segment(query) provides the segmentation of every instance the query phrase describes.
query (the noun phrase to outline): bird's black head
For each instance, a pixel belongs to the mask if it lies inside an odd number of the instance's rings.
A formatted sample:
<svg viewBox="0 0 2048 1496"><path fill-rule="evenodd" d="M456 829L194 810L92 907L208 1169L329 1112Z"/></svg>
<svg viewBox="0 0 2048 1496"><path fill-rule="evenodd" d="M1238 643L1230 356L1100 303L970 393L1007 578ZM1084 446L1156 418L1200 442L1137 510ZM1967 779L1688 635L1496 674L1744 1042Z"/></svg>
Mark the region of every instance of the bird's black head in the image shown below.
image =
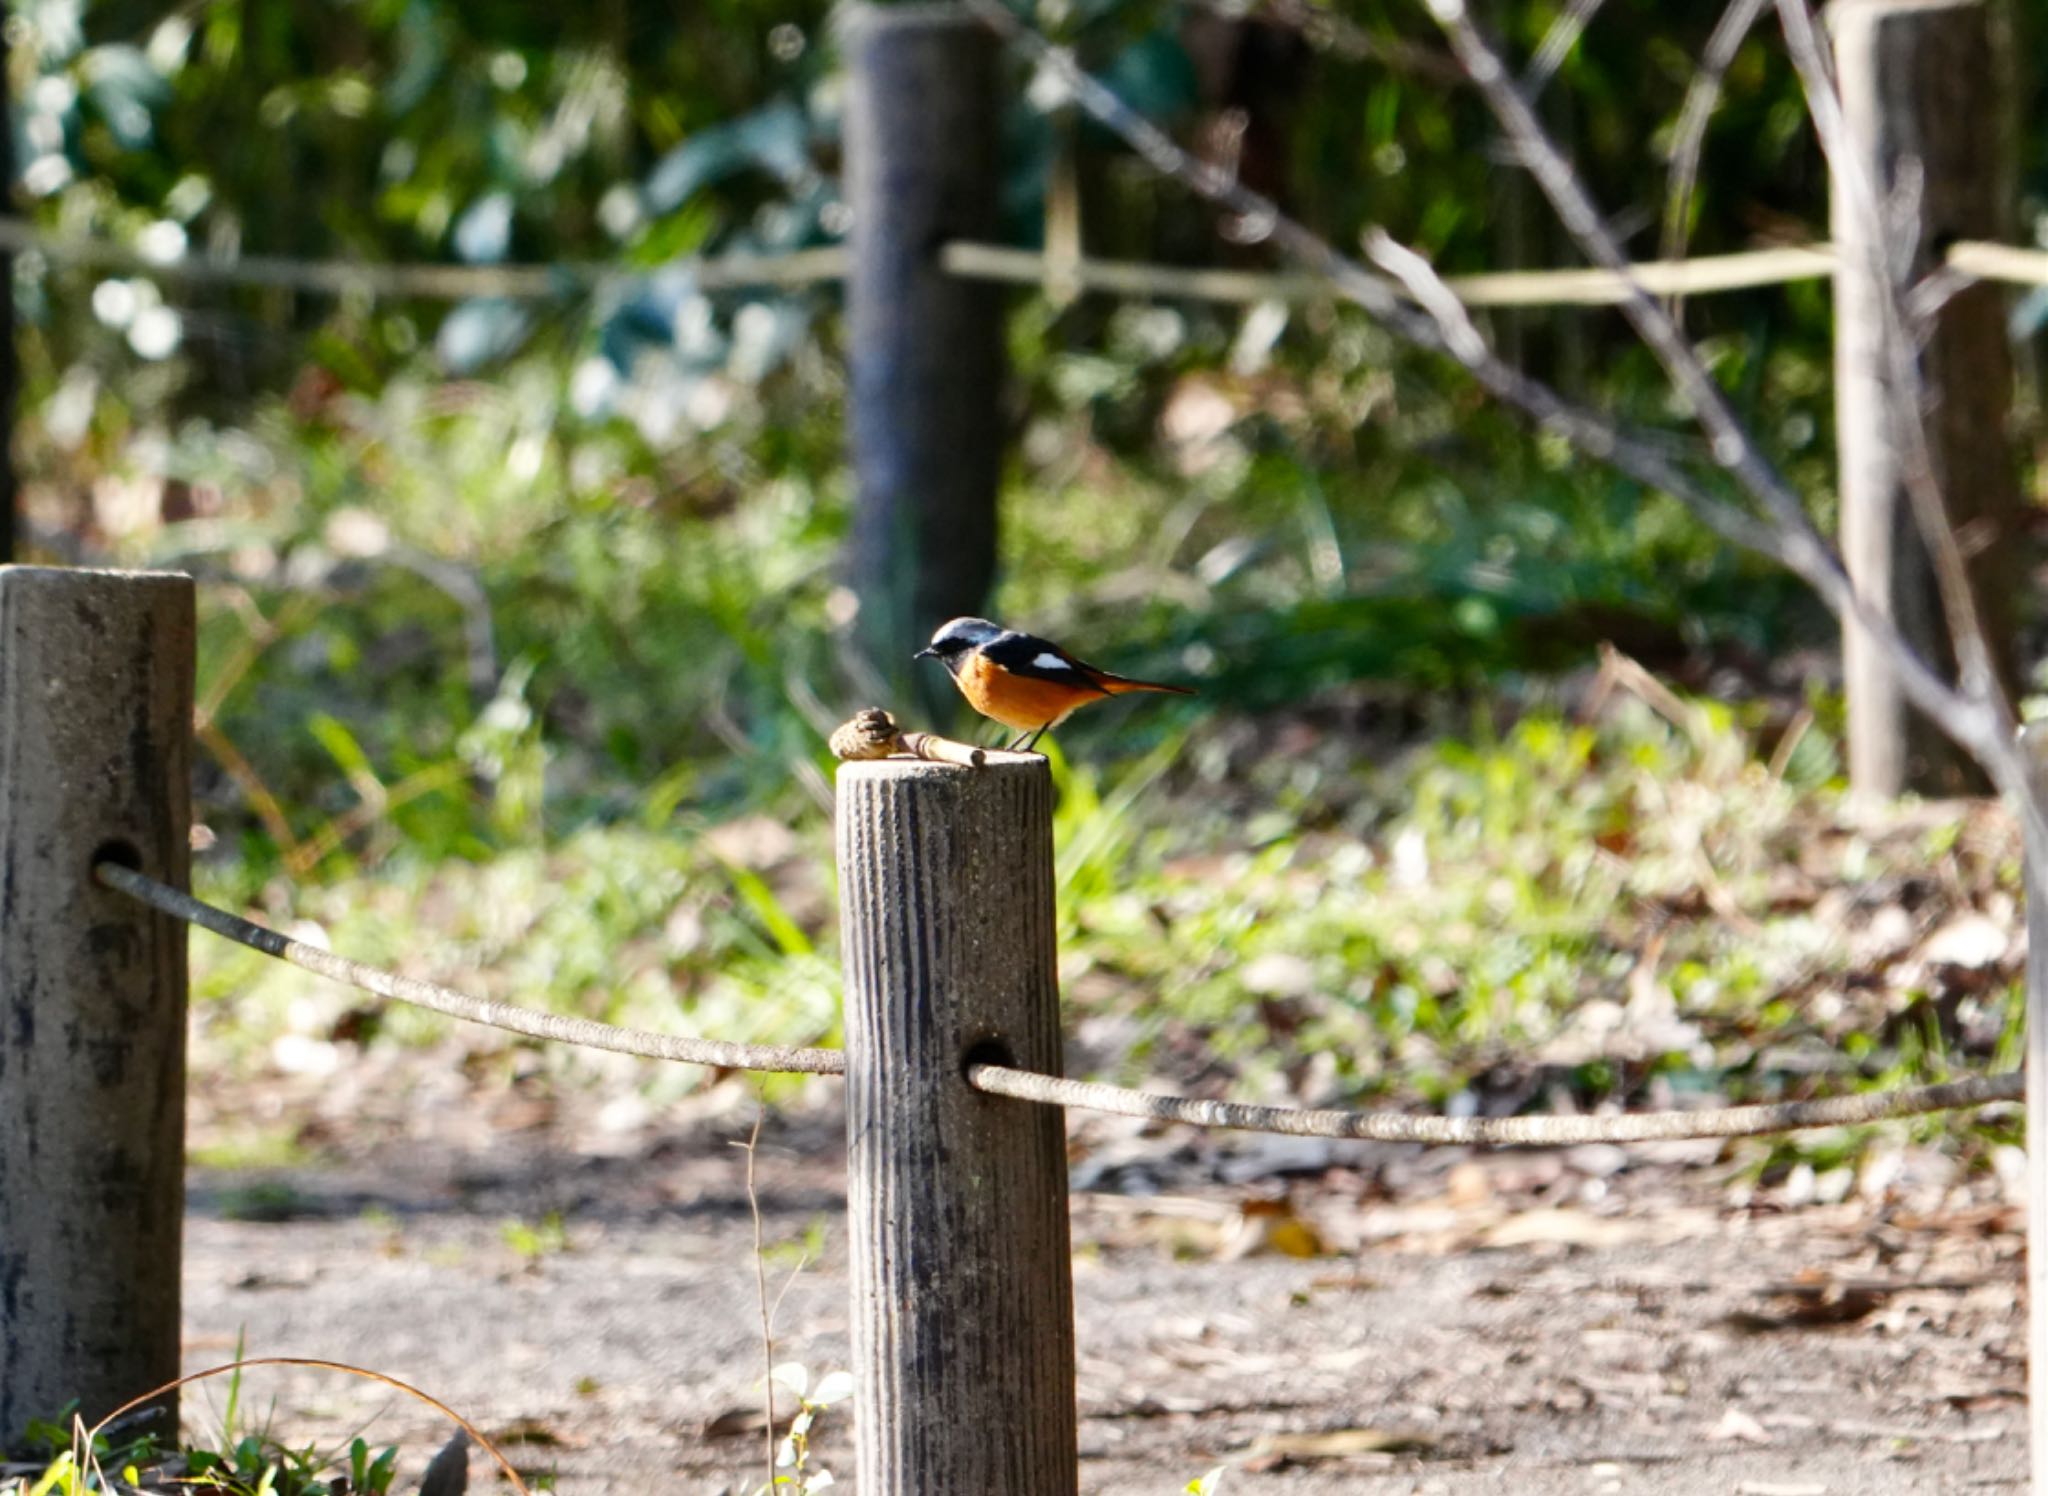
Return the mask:
<svg viewBox="0 0 2048 1496"><path fill-rule="evenodd" d="M913 658L938 657L951 671L967 652L992 641L1005 632L1000 626L982 618L960 617L948 621L937 630L928 646Z"/></svg>

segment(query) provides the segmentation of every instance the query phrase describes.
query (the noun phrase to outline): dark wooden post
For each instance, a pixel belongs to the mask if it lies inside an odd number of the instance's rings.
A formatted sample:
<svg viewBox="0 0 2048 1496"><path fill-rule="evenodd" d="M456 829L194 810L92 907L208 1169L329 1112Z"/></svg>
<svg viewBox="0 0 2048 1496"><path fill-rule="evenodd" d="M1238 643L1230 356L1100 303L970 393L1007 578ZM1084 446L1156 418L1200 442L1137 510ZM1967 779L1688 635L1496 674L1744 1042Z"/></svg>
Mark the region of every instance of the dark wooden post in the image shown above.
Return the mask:
<svg viewBox="0 0 2048 1496"><path fill-rule="evenodd" d="M867 1496L1058 1496L1078 1490L1075 1358L1064 1119L1060 1110L978 1094L963 1079L970 1057L1058 1074L1061 1061L1053 903L1050 776L1043 759L1001 754L980 770L910 760L849 763L839 769L838 851L843 921L853 1348L858 1489Z"/></svg>
<svg viewBox="0 0 2048 1496"><path fill-rule="evenodd" d="M2003 73L1994 60L1988 7L1979 0L1838 0L1830 9L1845 122L1865 189L1864 201L1837 176L1830 217L1841 264L1836 277L1836 398L1843 554L1851 575L1927 658L1949 669L1952 657L1932 571L1903 489L1895 407L1886 379L1884 300L1891 291L1874 272L1868 192L1880 195L1881 255L1901 285L1914 283L1939 266L1951 242L2001 238L2008 221L2009 177L2001 167L2000 114L1984 97ZM2009 642L2019 496L2007 426L2015 382L2000 288L1984 283L1958 292L1938 312L1920 362L1930 446L1952 523L1965 542L1987 636L1997 649ZM1909 789L1948 793L1980 782L1975 770L1926 721L1913 720L1884 662L1861 631L1851 627L1844 636L1850 771L1853 788L1884 797ZM2010 649L2000 663L2012 688Z"/></svg>
<svg viewBox="0 0 2048 1496"><path fill-rule="evenodd" d="M2028 1327L2028 1413L2032 1493L2048 1492L2048 848L2030 822L2024 826L2026 917L2029 943L2026 972L2025 1054L2028 1197L2026 1268ZM2036 723L2022 730L2022 746L2029 760L2033 793L2038 802L2048 806L2048 724Z"/></svg>
<svg viewBox="0 0 2048 1496"><path fill-rule="evenodd" d="M908 679L909 656L949 617L980 612L995 573L997 496L1003 440L1000 400L1004 364L1001 292L993 283L951 276L940 267L940 250L951 239L989 240L997 224L999 87L997 41L984 25L953 4L854 5L842 35L850 84L845 140L852 263L847 282L850 434L856 491L848 576L860 606L859 633L871 659L891 682Z"/></svg>
<svg viewBox="0 0 2048 1496"><path fill-rule="evenodd" d="M123 861L180 888L187 886L195 625L193 583L184 576L0 566L0 1441L16 1436L30 1417L56 1417L72 1399L89 1422L179 1373L186 1007L186 929L95 883L95 860ZM168 1396L158 1432L175 1437L177 1401Z"/></svg>

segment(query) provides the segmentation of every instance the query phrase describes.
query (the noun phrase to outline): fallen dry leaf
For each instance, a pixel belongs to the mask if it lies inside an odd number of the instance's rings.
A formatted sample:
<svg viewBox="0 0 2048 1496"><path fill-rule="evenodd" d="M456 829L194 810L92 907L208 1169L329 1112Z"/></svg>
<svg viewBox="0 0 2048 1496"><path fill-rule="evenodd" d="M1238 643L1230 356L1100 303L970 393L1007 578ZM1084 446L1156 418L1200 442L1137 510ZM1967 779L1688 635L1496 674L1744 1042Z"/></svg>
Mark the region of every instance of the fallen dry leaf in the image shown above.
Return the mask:
<svg viewBox="0 0 2048 1496"><path fill-rule="evenodd" d="M1435 1448L1436 1442L1429 1434L1366 1427L1355 1427L1308 1433L1282 1433L1261 1435L1246 1449L1242 1463L1244 1469L1254 1473L1276 1471L1290 1464L1343 1458L1370 1453L1426 1452Z"/></svg>
<svg viewBox="0 0 2048 1496"><path fill-rule="evenodd" d="M1314 1227L1297 1215L1285 1200L1250 1200L1242 1203L1237 1219L1228 1227L1216 1251L1217 1260L1229 1262L1264 1252L1299 1258L1310 1258L1326 1255L1326 1246Z"/></svg>
<svg viewBox="0 0 2048 1496"><path fill-rule="evenodd" d="M1719 1421L1707 1434L1708 1439L1719 1441L1735 1441L1760 1445L1772 1443L1771 1436L1756 1419L1732 1405L1724 1413Z"/></svg>

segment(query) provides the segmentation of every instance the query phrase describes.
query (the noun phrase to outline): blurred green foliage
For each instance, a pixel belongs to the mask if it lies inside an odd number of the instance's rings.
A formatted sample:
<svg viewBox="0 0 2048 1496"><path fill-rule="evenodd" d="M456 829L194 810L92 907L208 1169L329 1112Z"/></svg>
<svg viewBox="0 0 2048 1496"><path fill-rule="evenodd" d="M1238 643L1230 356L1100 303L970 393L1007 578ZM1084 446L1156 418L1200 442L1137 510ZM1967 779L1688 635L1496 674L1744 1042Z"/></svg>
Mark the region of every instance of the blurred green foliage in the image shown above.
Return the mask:
<svg viewBox="0 0 2048 1496"><path fill-rule="evenodd" d="M58 554L189 568L203 580L201 813L217 841L200 874L215 895L322 928L347 950L510 998L734 1038L829 1038L836 1022L824 832L825 730L872 691L839 649L848 607L832 576L847 504L836 291L706 291L686 257L837 242L840 77L823 0L604 1L589 8L383 0L344 5L17 0L9 29L17 159L33 219L55 233L109 235L142 251L632 267L631 282L532 302L384 300L165 283L21 255L24 509ZM1453 372L1402 351L1352 311L1019 296L1010 311L1015 421L997 614L1069 639L1110 665L1198 680L1199 705L1116 704L1063 732L1062 919L1076 971L1138 979L1170 1018L1237 1062L1286 1040L1338 1054L1343 1085L1382 1085L1391 1066L1446 1093L1513 1044L1541 1046L1627 964L1606 918L1616 901L1659 897L1673 848L1619 873L1583 845L1649 819L1650 785L1698 774L1755 833L1736 858L1766 862L1797 797L1646 723L1590 725L1559 715L1548 681L1587 670L1605 641L1687 681L1802 694L1774 659L1832 637L1823 613L1765 566L1716 545L1678 508L1498 416ZM1530 187L1503 161L1476 100L1429 70L1321 50L1301 32L1156 0L1048 0L1030 13L1147 113L1190 138L1239 127L1240 169L1342 245L1377 222L1453 271L1573 262ZM1542 105L1633 252L1655 252L1675 113L1718 9L1607 5L1544 90ZM1005 137L1006 233L1039 243L1049 195L1071 190L1091 254L1261 266L1271 255L1085 126L1019 70ZM1822 234L1825 182L1792 73L1768 23L1738 53L1685 218L1700 251ZM1831 503L1826 290L1813 284L1695 300L1686 313L1710 365L1827 522ZM1547 378L1677 441L1684 422L1612 311L1502 313L1488 329ZM349 1001L245 954L200 947L199 991L226 1046L326 1040ZM1681 1000L1716 1012L1769 990L1771 963L1704 935ZM1326 1002L1281 1035L1244 975L1268 948L1301 951ZM1343 14L1380 47L1435 45L1419 6L1363 0ZM1321 767L1245 754L1240 722L1290 722L1316 720ZM1517 58L1534 54L1560 7L1508 0L1488 8ZM1407 836L1457 875L1411 891L1381 851ZM1831 776L1821 731L1799 766L1817 795ZM1183 879L1176 860L1225 857L1228 880ZM387 1030L423 1038L438 1021L394 1013ZM1109 1016L1141 1005L1119 985L1092 1005ZM1755 721L1716 727L1743 759Z"/></svg>

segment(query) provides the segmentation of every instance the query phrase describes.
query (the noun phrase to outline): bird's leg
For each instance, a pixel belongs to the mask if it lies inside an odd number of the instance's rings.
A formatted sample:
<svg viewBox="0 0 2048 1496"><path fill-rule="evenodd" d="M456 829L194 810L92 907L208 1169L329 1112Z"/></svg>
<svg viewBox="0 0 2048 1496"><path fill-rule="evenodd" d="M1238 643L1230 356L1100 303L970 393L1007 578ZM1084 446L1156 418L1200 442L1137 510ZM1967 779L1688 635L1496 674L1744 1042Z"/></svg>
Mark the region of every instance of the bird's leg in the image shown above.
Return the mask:
<svg viewBox="0 0 2048 1496"><path fill-rule="evenodd" d="M1022 744L1022 751L1028 752L1032 751L1038 741L1048 729L1051 724L1047 723L1042 725L1037 729L1029 734Z"/></svg>

